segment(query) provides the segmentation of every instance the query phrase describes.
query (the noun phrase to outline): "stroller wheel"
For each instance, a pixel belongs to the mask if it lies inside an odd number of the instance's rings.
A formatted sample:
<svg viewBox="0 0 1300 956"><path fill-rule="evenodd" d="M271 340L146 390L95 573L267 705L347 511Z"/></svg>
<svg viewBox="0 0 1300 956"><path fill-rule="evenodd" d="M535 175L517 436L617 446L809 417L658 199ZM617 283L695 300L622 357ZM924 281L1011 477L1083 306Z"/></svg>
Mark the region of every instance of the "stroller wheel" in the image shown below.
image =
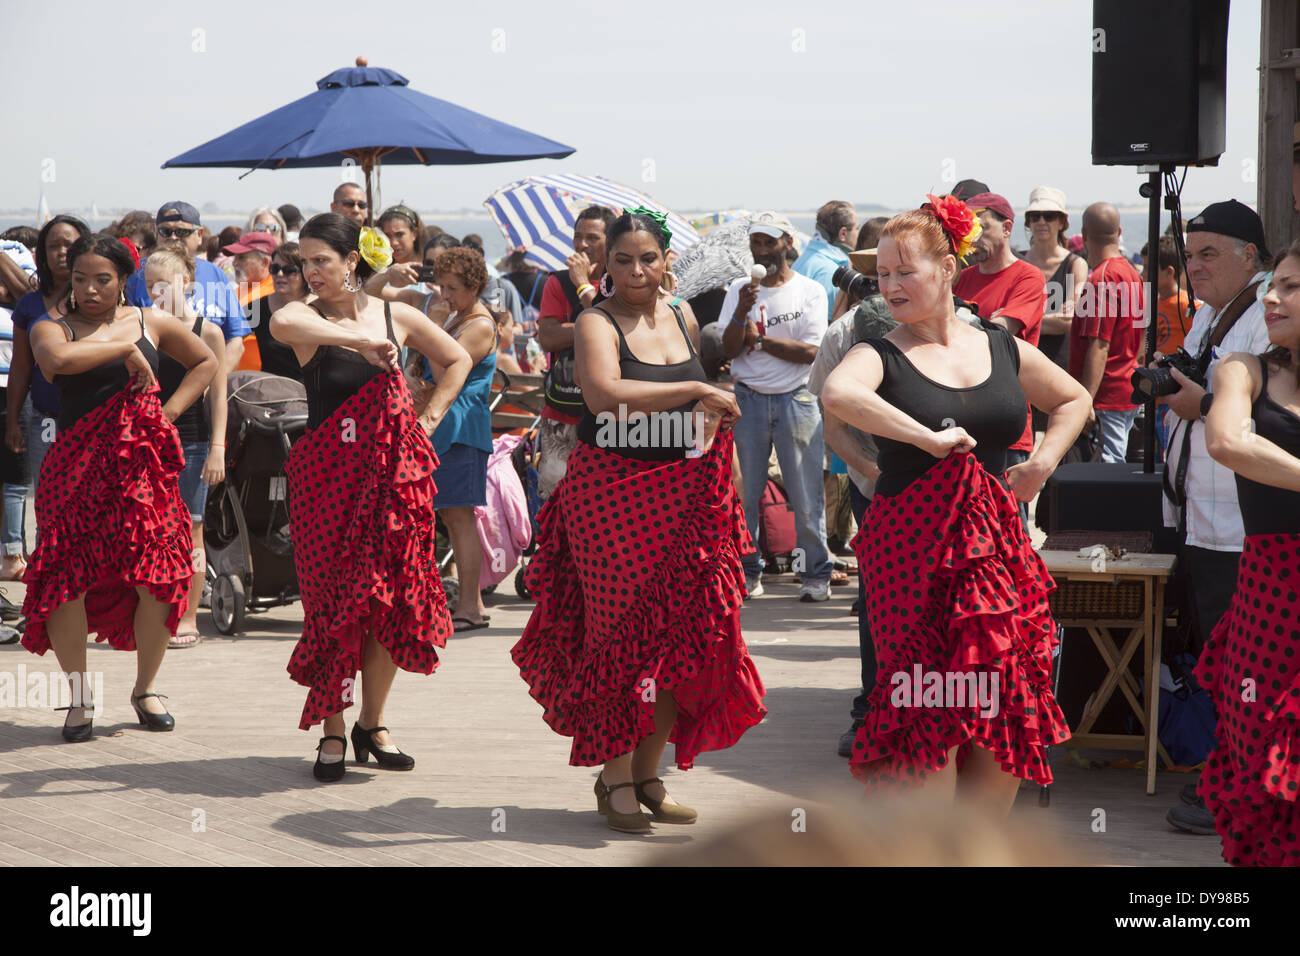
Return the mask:
<svg viewBox="0 0 1300 956"><path fill-rule="evenodd" d="M244 629L246 604L245 592L242 580L238 575L227 574L219 577L213 585L211 599L211 611L213 622L218 632L224 635L236 634Z"/></svg>
<svg viewBox="0 0 1300 956"><path fill-rule="evenodd" d="M527 600L531 600L531 592L527 585L525 572L528 564L527 560L521 558L515 574L515 589L518 596L522 599Z"/></svg>
<svg viewBox="0 0 1300 956"><path fill-rule="evenodd" d="M455 608L459 602L459 582L454 578L442 578L442 585L448 608Z"/></svg>

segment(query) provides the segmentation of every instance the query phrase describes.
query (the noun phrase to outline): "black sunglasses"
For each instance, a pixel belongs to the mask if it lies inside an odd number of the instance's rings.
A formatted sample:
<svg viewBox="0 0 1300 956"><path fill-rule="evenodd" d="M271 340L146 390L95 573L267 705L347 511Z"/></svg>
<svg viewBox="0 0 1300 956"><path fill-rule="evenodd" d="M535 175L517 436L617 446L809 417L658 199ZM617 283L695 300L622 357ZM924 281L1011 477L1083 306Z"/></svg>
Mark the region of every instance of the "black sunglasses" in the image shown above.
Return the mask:
<svg viewBox="0 0 1300 956"><path fill-rule="evenodd" d="M363 210L367 208L369 204L365 201L355 200L342 200L341 204L349 208L357 208Z"/></svg>
<svg viewBox="0 0 1300 956"><path fill-rule="evenodd" d="M1040 220L1049 221L1061 214L1048 211L1035 211L1026 213L1026 222L1029 223Z"/></svg>
<svg viewBox="0 0 1300 956"><path fill-rule="evenodd" d="M175 228L163 226L157 228L158 234L165 239L184 239L189 237L199 230L195 229Z"/></svg>
<svg viewBox="0 0 1300 956"><path fill-rule="evenodd" d="M282 274L286 276L296 275L301 273L301 267L294 265L282 265L278 263L272 263L267 270L273 278Z"/></svg>

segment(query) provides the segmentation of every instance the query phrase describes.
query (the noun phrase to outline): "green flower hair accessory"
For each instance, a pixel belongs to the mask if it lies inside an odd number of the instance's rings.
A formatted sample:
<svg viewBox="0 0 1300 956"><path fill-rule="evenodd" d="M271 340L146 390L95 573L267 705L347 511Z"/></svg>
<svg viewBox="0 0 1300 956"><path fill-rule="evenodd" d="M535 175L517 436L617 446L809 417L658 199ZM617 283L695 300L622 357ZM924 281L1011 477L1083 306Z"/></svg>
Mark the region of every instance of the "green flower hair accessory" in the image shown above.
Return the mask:
<svg viewBox="0 0 1300 956"><path fill-rule="evenodd" d="M651 218L659 227L663 235L665 242L665 247L670 246L672 233L667 226L667 217L665 213L641 206L629 209L627 208L623 209L624 214L635 215L642 215Z"/></svg>

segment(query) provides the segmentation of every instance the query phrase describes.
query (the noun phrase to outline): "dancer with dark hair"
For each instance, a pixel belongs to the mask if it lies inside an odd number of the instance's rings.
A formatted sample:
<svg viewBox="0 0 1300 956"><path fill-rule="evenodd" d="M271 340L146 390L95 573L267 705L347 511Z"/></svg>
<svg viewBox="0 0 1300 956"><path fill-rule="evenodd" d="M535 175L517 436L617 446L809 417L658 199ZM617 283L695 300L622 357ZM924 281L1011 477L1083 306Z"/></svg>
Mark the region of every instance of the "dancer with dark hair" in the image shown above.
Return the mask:
<svg viewBox="0 0 1300 956"><path fill-rule="evenodd" d="M333 781L343 777L345 747L343 710L351 704L357 672L361 673L361 713L350 734L355 756L363 764L372 754L382 769L410 770L415 761L393 745L382 712L397 668L429 675L439 663L435 648L442 647L453 629L434 558L434 471L438 465L429 440L470 371L470 357L454 340L418 311L365 294L362 283L392 259L384 234L332 212L313 216L301 230L299 244L304 277L315 299L308 304L292 301L271 316L271 335L292 348L303 370L308 397L309 431L293 447L287 466L295 563L304 609L304 630L287 669L295 681L310 688L299 725L304 730L323 721L325 730L313 771L318 780ZM403 344L423 354L440 370L437 386L416 410L398 361Z"/></svg>
<svg viewBox="0 0 1300 956"><path fill-rule="evenodd" d="M640 208L615 219L608 232L606 274L610 298L578 316L575 339L577 377L586 408L561 484L539 513L538 552L528 570L528 584L538 604L511 655L554 731L573 738L570 765L603 767L594 784L598 810L613 830L645 834L651 827L638 805L647 806L659 823L694 823L697 812L671 801L657 773L666 742L675 742L677 767L688 770L700 752L727 748L764 717L763 687L740 634L740 612L745 587L740 552L752 546L731 474L732 426L740 413L732 394L707 383L698 355L699 329L688 306L674 306L661 288L669 239L663 216ZM638 418L668 425L662 441L634 441L630 427Z"/></svg>
<svg viewBox="0 0 1300 956"><path fill-rule="evenodd" d="M881 475L854 545L868 581L867 606L878 662L877 676L851 756L852 772L872 786L922 784L948 800L957 793L959 772L962 795L1008 813L1021 779L1050 783L1045 746L1068 739L1068 729L1051 691L1051 654L1056 638L1046 599L1053 583L1022 527L1015 502L1032 500L1087 420L1088 396L1082 387L1033 347L988 321L975 328L956 318L951 290L959 258L970 252L980 224L966 204L947 195L892 219L882 232L878 258L880 289L899 328L853 347L823 385L822 402L835 417L876 437ZM1026 462L1007 468L1007 452L1025 430L1025 399L1049 412L1048 433ZM943 688L980 688L979 697L933 701L915 681L917 672L928 687L936 673Z"/></svg>
<svg viewBox="0 0 1300 956"><path fill-rule="evenodd" d="M1292 244L1278 264L1263 303L1271 348L1261 356L1237 351L1220 360L1213 375L1213 389L1206 397L1206 447L1212 459L1234 472L1245 535L1234 594L1200 656L1195 674L1212 698L1218 718L1215 744L1197 786L1221 838L1223 859L1233 865L1300 866L1300 634L1295 627L1300 615L1300 244Z"/></svg>
<svg viewBox="0 0 1300 956"><path fill-rule="evenodd" d="M174 421L197 400L219 367L216 355L182 324L156 310L125 306L125 287L136 266L125 246L113 238L86 236L75 241L65 256L71 279L67 318L34 324L30 334L36 362L61 393L58 432L35 502L41 534L26 576L24 647L40 655L52 646L62 669L73 683L72 703L63 731L65 741L84 741L93 735L85 640L91 632L114 648L137 651L137 678L130 700L140 723L154 731L171 731L175 723L153 686L169 641L186 609L192 572L189 515L178 489L184 457ZM161 351L187 369L171 397L161 405L157 378Z"/></svg>

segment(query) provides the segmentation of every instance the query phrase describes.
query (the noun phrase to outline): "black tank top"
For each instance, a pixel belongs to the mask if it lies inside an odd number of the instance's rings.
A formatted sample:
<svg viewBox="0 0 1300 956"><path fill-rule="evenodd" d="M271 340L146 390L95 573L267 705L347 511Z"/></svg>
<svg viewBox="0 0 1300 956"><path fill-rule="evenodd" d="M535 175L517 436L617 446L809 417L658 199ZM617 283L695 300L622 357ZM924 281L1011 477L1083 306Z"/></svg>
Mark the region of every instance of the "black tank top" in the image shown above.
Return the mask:
<svg viewBox="0 0 1300 956"><path fill-rule="evenodd" d="M253 327L258 346L262 371L274 375L290 378L300 382L304 380L303 371L297 360L293 348L278 341L271 334L269 326L271 311L267 296L253 301L251 308L250 323Z"/></svg>
<svg viewBox="0 0 1300 956"><path fill-rule="evenodd" d="M1069 334L1063 333L1050 335L1040 335L1038 346L1041 352L1061 368L1068 369ZM1048 282L1049 296L1052 288L1059 288L1063 303L1065 295L1069 293L1069 284L1067 280L1072 273L1072 265L1078 257L1075 253L1067 253Z"/></svg>
<svg viewBox="0 0 1300 956"><path fill-rule="evenodd" d="M1300 534L1300 493L1269 485L1262 484L1238 474L1235 478L1245 534ZM1251 408L1257 434L1274 443L1291 455L1300 457L1300 419L1268 396L1268 363L1261 358L1261 368L1263 381L1259 395Z"/></svg>
<svg viewBox="0 0 1300 956"><path fill-rule="evenodd" d="M695 402L688 402L659 417L647 415L641 424L629 416L625 423L616 421L614 431L610 433L608 425L602 429L595 416L584 403L583 414L578 427L577 438L584 443L629 458L644 461L669 461L681 459L692 446L688 427ZM620 370L623 378L632 381L670 383L690 381L708 381L687 329L683 314L677 305L671 305L676 321L690 350L690 358L684 362L662 365L641 362L631 353L625 337L616 320L606 310L596 307L615 328L619 341ZM601 442L602 430L607 440Z"/></svg>
<svg viewBox="0 0 1300 956"><path fill-rule="evenodd" d="M343 347L319 345L311 358L302 368L308 403L308 429L313 430L326 421L349 399L384 369L369 362L359 353ZM392 325L390 305L385 301L385 320L388 339L397 345ZM326 318L314 302L311 307Z"/></svg>
<svg viewBox="0 0 1300 956"><path fill-rule="evenodd" d="M129 385L130 377L127 371L125 359L120 359L80 373L55 375L53 383L60 392L60 409L57 421L59 430L65 430L74 426L81 418L104 405ZM146 336L143 312L138 308L142 336L135 343L149 363L156 378L159 370L159 353ZM71 341L76 341L74 332L69 324L59 319Z"/></svg>
<svg viewBox="0 0 1300 956"><path fill-rule="evenodd" d="M898 347L883 337L865 340L881 355L884 375L876 394L926 427L937 430L960 426L977 441L974 455L991 475L1001 476L1006 466L1006 451L1024 434L1026 398L1018 381L1019 357L1014 338L1004 329L980 319L980 328L986 333L992 360L992 374L981 384L963 389L937 384L919 373ZM875 492L892 498L931 468L939 460L913 445L876 436L879 451L878 464L882 471Z"/></svg>
<svg viewBox="0 0 1300 956"><path fill-rule="evenodd" d="M174 423L178 431L182 443L194 443L209 441L209 423L204 399L201 394L198 399L180 414ZM161 402L166 402L173 396L188 371L186 367L166 354L160 354L158 366L158 379L161 393L159 397ZM199 316L191 329L196 336L200 334L204 318ZM219 355L217 361L221 361L224 356Z"/></svg>

